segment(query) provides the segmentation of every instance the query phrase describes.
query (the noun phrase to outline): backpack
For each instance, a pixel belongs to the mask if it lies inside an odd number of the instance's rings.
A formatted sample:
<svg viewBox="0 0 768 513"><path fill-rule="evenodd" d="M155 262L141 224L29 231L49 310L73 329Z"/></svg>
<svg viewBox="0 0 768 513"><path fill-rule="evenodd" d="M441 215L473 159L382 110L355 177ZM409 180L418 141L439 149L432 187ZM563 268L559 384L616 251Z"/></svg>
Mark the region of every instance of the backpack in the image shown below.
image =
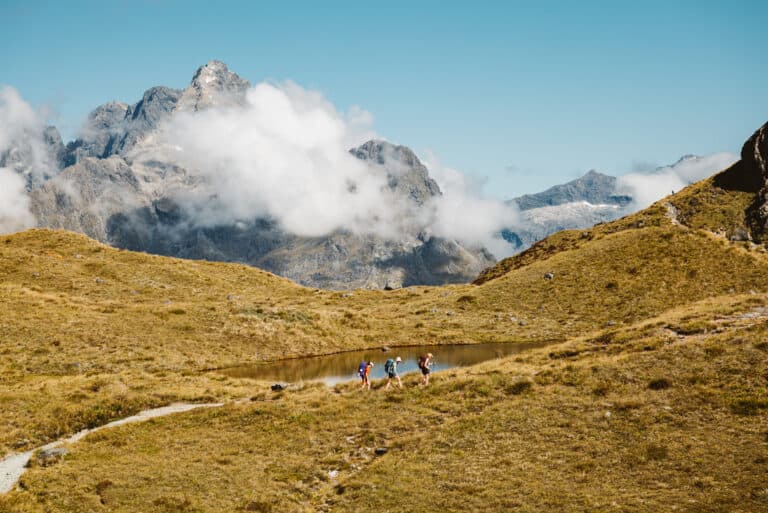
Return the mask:
<svg viewBox="0 0 768 513"><path fill-rule="evenodd" d="M393 359L389 358L385 363L384 368L385 372L389 374L394 372L395 363Z"/></svg>
<svg viewBox="0 0 768 513"><path fill-rule="evenodd" d="M360 363L358 370L358 376L363 377L365 374L366 369L367 365L367 362L364 361Z"/></svg>
<svg viewBox="0 0 768 513"><path fill-rule="evenodd" d="M422 355L418 358L417 362L418 366L420 369L424 369L427 360L427 356L426 355Z"/></svg>

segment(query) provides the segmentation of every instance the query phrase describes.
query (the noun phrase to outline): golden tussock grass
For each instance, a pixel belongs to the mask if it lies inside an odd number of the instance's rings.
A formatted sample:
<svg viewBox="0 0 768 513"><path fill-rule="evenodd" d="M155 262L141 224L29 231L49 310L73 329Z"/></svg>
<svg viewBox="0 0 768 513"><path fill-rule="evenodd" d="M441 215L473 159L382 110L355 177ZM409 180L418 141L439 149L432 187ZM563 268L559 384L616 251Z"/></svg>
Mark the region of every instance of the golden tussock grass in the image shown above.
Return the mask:
<svg viewBox="0 0 768 513"><path fill-rule="evenodd" d="M71 233L35 229L0 239L0 451L25 448L147 408L176 401L254 399L215 410L193 412L95 434L74 446L62 464L29 470L16 491L0 499L0 511L353 511L517 510L666 511L670 505L689 511L761 511L768 502L765 482L768 436L766 313L768 264L763 247L727 239L742 226L748 193L721 189L712 181L699 183L639 213L589 230L560 232L488 271L473 285L344 292L307 289L260 270L238 265L179 260L116 250ZM363 394L350 384L329 388L313 385L274 395L265 384L226 377L210 370L226 366L385 345L488 342L493 341L546 341L562 343L507 359L437 375L434 386L419 388L411 376L403 392ZM678 224L668 217L667 201L677 208Z"/></svg>

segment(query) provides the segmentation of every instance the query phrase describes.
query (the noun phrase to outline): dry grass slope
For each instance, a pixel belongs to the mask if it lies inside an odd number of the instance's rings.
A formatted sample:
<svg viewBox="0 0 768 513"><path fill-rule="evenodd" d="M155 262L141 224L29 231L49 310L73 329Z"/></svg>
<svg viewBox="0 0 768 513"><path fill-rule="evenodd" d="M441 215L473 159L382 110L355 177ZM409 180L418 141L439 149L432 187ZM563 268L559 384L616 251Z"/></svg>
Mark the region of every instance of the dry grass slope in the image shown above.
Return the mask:
<svg viewBox="0 0 768 513"><path fill-rule="evenodd" d="M20 489L0 499L0 511L351 511L518 510L664 511L672 504L690 511L761 511L768 503L764 479L768 457L766 314L768 263L763 246L729 240L744 226L744 211L755 195L716 178L693 186L637 214L587 230L560 232L490 270L473 285L343 293L303 288L268 273L239 265L180 260L116 250L71 233L36 230L0 237L0 452L29 448L68 433L171 401L254 400L213 411L191 413L97 434L74 447L62 465L30 470ZM383 345L544 340L563 343L525 355L438 377L435 387L364 395L345 385L333 389L311 386L291 393L271 394L264 383L226 377L209 370L231 365ZM377 458L376 447L389 449Z"/></svg>
<svg viewBox="0 0 768 513"><path fill-rule="evenodd" d="M523 355L437 376L433 387L422 389L409 377L405 391L363 393L352 385L329 389L318 385L284 393L260 392L249 403L182 415L99 433L78 444L62 464L28 471L20 490L0 499L0 508L21 512L112 511L264 511L297 512L320 511L585 511L707 511L764 511L768 501L764 477L768 469L768 349L766 345L767 296L737 296L691 305L641 323ZM687 326L686 335L673 330Z"/></svg>

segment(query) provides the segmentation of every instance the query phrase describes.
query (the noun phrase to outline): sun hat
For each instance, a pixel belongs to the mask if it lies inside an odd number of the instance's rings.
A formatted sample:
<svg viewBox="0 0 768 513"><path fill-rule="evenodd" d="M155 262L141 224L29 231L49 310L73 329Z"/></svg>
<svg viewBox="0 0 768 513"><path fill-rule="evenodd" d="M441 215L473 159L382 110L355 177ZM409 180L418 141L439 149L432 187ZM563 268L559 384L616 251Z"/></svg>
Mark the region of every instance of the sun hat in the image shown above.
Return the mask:
<svg viewBox="0 0 768 513"><path fill-rule="evenodd" d="M395 360L397 362L402 362L402 358L399 356L397 356Z"/></svg>

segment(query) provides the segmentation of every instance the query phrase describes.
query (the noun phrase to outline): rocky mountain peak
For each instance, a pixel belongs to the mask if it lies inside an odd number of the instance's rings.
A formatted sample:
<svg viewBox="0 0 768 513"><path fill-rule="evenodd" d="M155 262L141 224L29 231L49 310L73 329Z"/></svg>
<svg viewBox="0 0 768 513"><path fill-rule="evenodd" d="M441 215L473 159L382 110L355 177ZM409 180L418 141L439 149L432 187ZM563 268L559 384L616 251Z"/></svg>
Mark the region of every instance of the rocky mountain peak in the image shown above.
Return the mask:
<svg viewBox="0 0 768 513"><path fill-rule="evenodd" d="M569 182L552 187L540 193L524 195L509 201L516 203L521 210L526 210L583 201L596 205L602 204L609 205L627 205L632 200L628 196L616 194L617 181L615 177L603 174L593 169L581 177Z"/></svg>
<svg viewBox="0 0 768 513"><path fill-rule="evenodd" d="M100 130L112 128L124 119L129 109L129 105L122 102L112 101L97 107L89 114L87 124L85 128L86 132L90 130Z"/></svg>
<svg viewBox="0 0 768 513"><path fill-rule="evenodd" d="M409 198L418 205L422 205L432 197L442 195L439 186L429 175L428 170L411 149L407 147L393 144L383 140L370 140L355 148L351 149L350 153L360 159L382 167L386 170L388 183L390 189Z"/></svg>
<svg viewBox="0 0 768 513"><path fill-rule="evenodd" d="M242 103L246 90L250 87L250 83L228 69L227 65L221 61L213 60L197 69L190 85L182 94L178 104L179 110L197 111L215 105L225 105Z"/></svg>
<svg viewBox="0 0 768 513"><path fill-rule="evenodd" d="M369 140L360 146L350 151L357 157L362 160L366 160L383 165L387 163L398 162L410 168L424 167L422 163L411 149L407 147L399 145L395 145L385 140Z"/></svg>

